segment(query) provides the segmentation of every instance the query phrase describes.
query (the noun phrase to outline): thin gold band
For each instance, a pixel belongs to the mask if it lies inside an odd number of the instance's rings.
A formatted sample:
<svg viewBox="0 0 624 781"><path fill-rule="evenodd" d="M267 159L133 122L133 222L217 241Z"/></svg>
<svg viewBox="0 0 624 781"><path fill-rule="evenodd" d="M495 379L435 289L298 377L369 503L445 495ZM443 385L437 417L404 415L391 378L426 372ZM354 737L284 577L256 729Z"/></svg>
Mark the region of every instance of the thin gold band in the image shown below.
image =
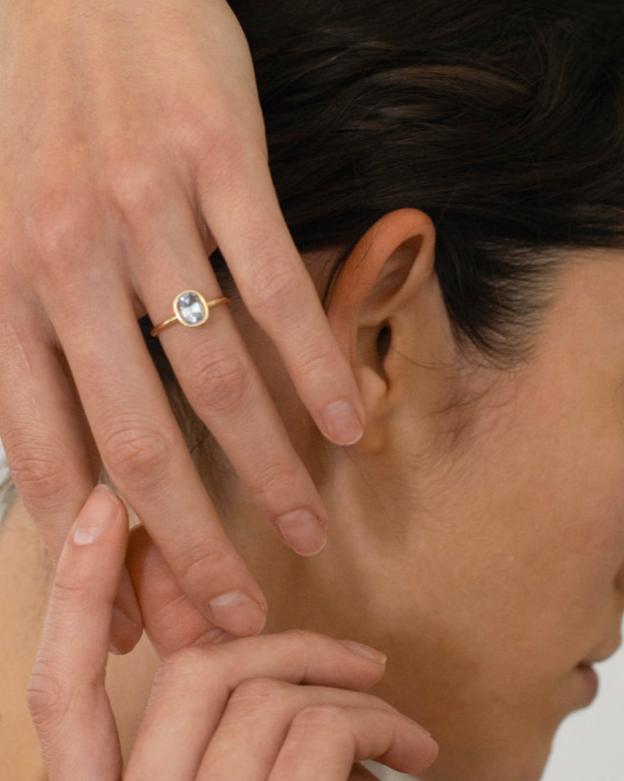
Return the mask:
<svg viewBox="0 0 624 781"><path fill-rule="evenodd" d="M209 318L210 308L221 303L229 303L230 298L223 296L206 301L199 292L192 290L187 290L177 295L173 301L173 305L174 315L158 324L153 327L150 332L151 336L156 336L166 328L177 322L187 327L196 327L205 323ZM205 310L205 315L203 319L196 323L185 322L178 313L176 304L179 298L187 293L191 293L201 301Z"/></svg>

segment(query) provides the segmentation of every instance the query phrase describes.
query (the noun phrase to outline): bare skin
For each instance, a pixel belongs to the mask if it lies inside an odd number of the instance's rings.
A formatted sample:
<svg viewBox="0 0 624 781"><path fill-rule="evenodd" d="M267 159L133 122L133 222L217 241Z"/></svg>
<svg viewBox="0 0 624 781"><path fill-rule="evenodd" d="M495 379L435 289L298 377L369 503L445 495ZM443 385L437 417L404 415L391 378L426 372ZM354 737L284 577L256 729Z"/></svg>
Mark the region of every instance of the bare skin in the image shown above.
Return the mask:
<svg viewBox="0 0 624 781"><path fill-rule="evenodd" d="M269 170L264 126L249 47L239 23L225 0L152 1L11 0L0 7L0 381L0 432L15 482L54 559L58 556L68 528L93 486L102 461L118 491L137 512L177 578L178 591L212 623L237 635L257 634L266 620L267 600L227 536L191 459L136 321L147 313L154 325L172 316L173 297L192 288L211 301L222 293L208 257L219 247L249 308L277 346L292 381L323 434L336 444L354 442L362 433L363 407L351 369L338 347L281 212ZM176 322L158 337L193 408L222 444L277 540L306 556L320 552L327 539L327 514L317 490L291 443L280 416L225 304L211 309L209 322L189 329ZM111 634L116 648L128 651L141 635L141 618L127 572L122 581Z"/></svg>
<svg viewBox="0 0 624 781"><path fill-rule="evenodd" d="M320 776L338 781L369 781L375 777L357 761L373 756L403 772L418 773L436 758L438 747L418 725L367 691L385 672L384 660L370 657L377 652L313 632L280 633L258 638L239 639L230 635L168 656L154 671L154 657L148 645L141 644L117 665L108 664L107 698L103 686L111 612L128 536L125 510L102 486L90 496L66 542L52 584L43 633L28 684L28 702L46 764L42 765L22 710L23 690L9 695L4 718L9 726L3 756L11 756L11 777L63 781L70 776L119 780L123 761L125 779L195 779L270 778L274 781L295 781ZM18 508L9 519L7 540L13 537L17 559L31 574L42 575L42 569L25 560L37 545L28 520ZM5 626L15 640L5 649L12 680L23 683L23 664L16 656L16 638L22 631L33 637L34 621L17 617ZM147 705L145 697L152 673L155 679Z"/></svg>
<svg viewBox="0 0 624 781"><path fill-rule="evenodd" d="M333 518L331 541L319 556L300 562L276 548L236 481L228 483L221 510L236 546L260 578L273 605L266 631L296 626L355 638L388 653L388 670L374 691L430 730L440 744L440 756L422 778L432 781L538 781L548 757L556 730L570 713L589 704L586 684L576 667L583 660L606 658L619 647L624 606L624 437L622 433L624 414L624 253L613 249L568 253L531 360L508 372L465 363L457 351L435 269L436 230L428 216L415 208L387 214L365 234L342 268L327 305L328 319L344 352L350 360L366 404L368 425L363 439L348 449L328 447L315 433L274 359L274 350L238 305L233 309L285 419ZM198 615L182 612L177 625L192 634L203 631ZM327 258L309 257L310 269L323 269ZM138 577L135 582L146 603L151 594ZM166 628L147 622L154 639ZM453 396L466 402L445 413Z"/></svg>
<svg viewBox="0 0 624 781"><path fill-rule="evenodd" d="M54 571L51 558L42 542L35 523L19 498L12 505L0 528L0 616L6 631L0 632L0 679L4 685L0 711L3 728L0 732L0 777L23 779L29 781L43 781L46 777L38 739L27 704L26 691L40 637ZM147 636L143 635L142 639L127 656L110 655L107 687L118 726L123 754L127 757L135 736L158 662L158 658Z"/></svg>
<svg viewBox="0 0 624 781"><path fill-rule="evenodd" d="M434 267L436 231L429 217L415 208L385 214L346 260L327 305L328 320L354 371L366 403L368 424L363 440L348 449L330 447L320 438L274 360L274 349L237 303L232 310L254 352L294 440L334 518L330 544L316 557L302 560L279 548L235 478L220 508L233 542L261 582L273 605L265 631L274 633L295 626L364 642L388 654L387 674L371 691L426 727L440 744L440 756L422 778L429 781L538 781L558 727L569 714L589 704L587 686L576 668L580 661L607 657L619 646L624 605L624 487L620 470L624 459L622 380L624 376L624 257L620 251L602 250L571 254L559 280L556 299L546 315L533 360L506 374L479 366L467 370L458 358ZM147 612L146 625L155 646L192 642L209 628L201 615L185 608L160 611L172 576L152 549L134 558L133 579ZM449 418L442 412L457 390L473 400ZM378 336L387 324L391 332L383 350ZM323 266L310 256L310 269Z"/></svg>

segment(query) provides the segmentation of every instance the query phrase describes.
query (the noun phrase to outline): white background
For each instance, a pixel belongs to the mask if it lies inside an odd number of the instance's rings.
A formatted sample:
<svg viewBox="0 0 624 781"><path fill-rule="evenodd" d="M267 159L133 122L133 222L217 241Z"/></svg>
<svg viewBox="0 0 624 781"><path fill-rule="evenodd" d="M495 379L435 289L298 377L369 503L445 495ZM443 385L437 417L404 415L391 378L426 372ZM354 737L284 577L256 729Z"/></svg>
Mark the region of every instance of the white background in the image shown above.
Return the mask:
<svg viewBox="0 0 624 781"><path fill-rule="evenodd" d="M572 712L562 723L556 735L551 756L542 781L624 781L624 647L610 659L596 666L600 679L600 689L597 697L591 706ZM383 781L397 781L410 778L371 761L364 764ZM3 458L4 454L0 441L0 483L6 466ZM2 497L0 497L0 519L2 514Z"/></svg>

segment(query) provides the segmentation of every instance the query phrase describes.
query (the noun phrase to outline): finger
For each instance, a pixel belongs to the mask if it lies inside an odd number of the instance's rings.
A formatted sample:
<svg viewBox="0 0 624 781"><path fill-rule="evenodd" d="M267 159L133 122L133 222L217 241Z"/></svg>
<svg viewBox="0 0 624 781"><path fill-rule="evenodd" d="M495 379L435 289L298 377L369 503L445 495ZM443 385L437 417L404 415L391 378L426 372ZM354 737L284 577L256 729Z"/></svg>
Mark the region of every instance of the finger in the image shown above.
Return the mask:
<svg viewBox="0 0 624 781"><path fill-rule="evenodd" d="M312 556L320 551L327 543L326 511L314 483L295 450L283 422L226 306L207 309L208 321L199 327L185 327L177 320L158 335L185 395L195 411L222 446L232 466L248 490L253 501L282 537L282 529L292 531L286 541L299 553ZM181 199L159 220L158 227L146 222L137 232L138 256L142 258L142 267L136 278L138 290L153 323L162 322L176 313L170 303L178 293L191 289L198 291L209 301L222 295L217 279L207 258L191 209ZM157 276L152 272L155 267L162 271Z"/></svg>
<svg viewBox="0 0 624 781"><path fill-rule="evenodd" d="M295 246L281 211L266 159L251 145L241 145L236 164L219 173L222 167L214 167L215 173L200 170L197 183L199 201L208 226L224 257L249 312L274 342L301 398L322 432L336 444L351 445L362 437L365 418L365 409L354 375L334 336L312 280Z"/></svg>
<svg viewBox="0 0 624 781"><path fill-rule="evenodd" d="M373 695L336 688L309 685L303 686L268 678L252 678L241 683L231 695L221 720L207 748L197 775L197 781L229 781L233 778L240 778L246 781L266 781L279 754L291 723L301 710L317 705L349 706L355 708L386 709L391 712L398 712L392 706Z"/></svg>
<svg viewBox="0 0 624 781"><path fill-rule="evenodd" d="M367 689L379 680L385 668L383 664L353 653L343 642L317 633L301 630L290 630L283 633L236 639L226 643L184 650L163 661L138 734L128 770L136 770L136 778L148 777L156 781L167 778L191 778L199 767L206 748L217 727L230 695L242 681L251 678L275 678L295 684L306 683L354 689ZM186 748L183 756L177 749L181 742Z"/></svg>
<svg viewBox="0 0 624 781"><path fill-rule="evenodd" d="M70 778L87 778L94 781L116 781L120 778L121 758L118 736L104 684L112 608L121 575L127 537L127 518L123 506L104 485L98 485L90 495L67 539L61 555L52 589L41 643L28 688L28 702L42 747L50 781L59 781Z"/></svg>
<svg viewBox="0 0 624 781"><path fill-rule="evenodd" d="M414 775L423 772L435 761L439 751L438 744L413 721L397 711L393 713L384 709L350 707L322 704L303 709L294 718L277 759L268 779L274 781L344 781L348 779L354 762L371 758L400 772Z"/></svg>
<svg viewBox="0 0 624 781"><path fill-rule="evenodd" d="M143 626L141 612L127 567L125 565L122 570L119 588L115 601L113 609L109 650L113 653L121 655L129 653L136 645L142 636Z"/></svg>
<svg viewBox="0 0 624 781"><path fill-rule="evenodd" d="M71 296L69 304L60 307L58 294L50 296L47 306L69 362L89 423L108 473L114 484L144 524L176 576L183 590L210 621L235 635L259 632L266 621L266 598L220 524L213 504L205 489L174 416L159 376L147 350L128 295L120 278L112 273L97 281L83 277L80 295ZM100 268L108 266L103 259Z"/></svg>
<svg viewBox="0 0 624 781"><path fill-rule="evenodd" d="M145 629L156 652L161 659L181 649L202 642L207 644L220 635L221 630L216 629L198 610L183 593L171 569L167 564L159 550L149 536L143 525L133 528L130 534L127 559L128 567L142 610Z"/></svg>
<svg viewBox="0 0 624 781"><path fill-rule="evenodd" d="M54 563L57 562L69 529L97 480L100 467L100 461L72 383L50 341L50 336L42 330L39 319L25 310L14 307L10 321L0 316L0 411L0 436L3 441L11 474L26 508L35 522ZM130 651L138 641L142 632L141 615L128 574L124 571L112 632L115 646L121 651Z"/></svg>

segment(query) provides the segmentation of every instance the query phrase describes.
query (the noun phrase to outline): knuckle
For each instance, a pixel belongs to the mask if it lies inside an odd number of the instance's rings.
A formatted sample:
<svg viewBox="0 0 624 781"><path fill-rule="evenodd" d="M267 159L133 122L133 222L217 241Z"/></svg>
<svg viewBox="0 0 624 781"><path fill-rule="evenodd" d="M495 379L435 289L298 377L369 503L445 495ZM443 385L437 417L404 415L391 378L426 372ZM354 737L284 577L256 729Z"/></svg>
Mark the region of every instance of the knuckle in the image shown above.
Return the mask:
<svg viewBox="0 0 624 781"><path fill-rule="evenodd" d="M59 574L56 579L53 586L53 595L57 614L65 615L71 612L81 612L89 601L91 592L88 578L72 580Z"/></svg>
<svg viewBox="0 0 624 781"><path fill-rule="evenodd" d="M306 377L326 377L329 383L339 375L343 366L337 366L337 356L335 352L330 353L321 349L317 349L314 353L301 357L300 364L302 374Z"/></svg>
<svg viewBox="0 0 624 781"><path fill-rule="evenodd" d="M29 501L49 508L61 504L69 495L69 488L66 473L57 455L53 452L51 447L41 442L25 437L19 439L14 443L10 443L10 439L5 440L8 461L12 477L19 489L21 494Z"/></svg>
<svg viewBox="0 0 624 781"><path fill-rule="evenodd" d="M200 176L212 186L223 183L226 187L231 178L234 171L239 169L246 149L246 142L231 120L222 117L223 112L217 111L216 116L209 120L194 123L194 133L191 129L192 138L201 169Z"/></svg>
<svg viewBox="0 0 624 781"><path fill-rule="evenodd" d="M212 111L208 112L204 109L204 104L198 105L183 99L168 106L170 116L176 119L170 128L170 132L175 141L183 148L195 153L206 151L205 147L209 145L208 130L216 120Z"/></svg>
<svg viewBox="0 0 624 781"><path fill-rule="evenodd" d="M178 577L179 582L187 588L193 590L197 585L195 579L199 577L204 581L208 573L213 573L220 569L228 570L228 559L232 559L232 572L234 568L234 558L238 556L233 548L225 549L220 545L210 545L206 543L205 547L194 546L190 551L182 552L182 563Z"/></svg>
<svg viewBox="0 0 624 781"><path fill-rule="evenodd" d="M311 643L316 642L318 635L317 633L307 630L299 628L292 628L284 631L282 634L290 639L289 641L299 646L304 651L311 647Z"/></svg>
<svg viewBox="0 0 624 781"><path fill-rule="evenodd" d="M208 687L210 676L220 679L221 673L217 661L219 653L218 647L206 646L189 646L176 651L163 658L160 662L152 682L152 693L159 694L166 690L172 692L174 696L186 691L195 691L200 687Z"/></svg>
<svg viewBox="0 0 624 781"><path fill-rule="evenodd" d="M105 174L106 189L107 193L126 220L132 223L142 223L153 220L163 215L171 199L171 185L167 183L159 169L154 163L140 154L124 149L108 156Z"/></svg>
<svg viewBox="0 0 624 781"><path fill-rule="evenodd" d="M259 711L268 712L273 710L278 702L283 701L284 696L289 687L285 682L267 678L253 678L242 681L231 694L229 702L233 705L238 715L241 711L246 713Z"/></svg>
<svg viewBox="0 0 624 781"><path fill-rule="evenodd" d="M323 653L322 644L319 650L319 642L323 637L318 633L309 630L298 628L291 628L282 633L288 639L288 643L293 646L291 653L295 656L302 658L305 662L304 667L306 671L303 676L307 675L308 661L311 653L320 650Z"/></svg>
<svg viewBox="0 0 624 781"><path fill-rule="evenodd" d="M196 348L193 362L193 378L187 381L192 394L196 397L201 398L201 407L206 406L215 412L221 413L237 409L243 403L250 384L250 378L249 373L241 360L230 354L211 345Z"/></svg>
<svg viewBox="0 0 624 781"><path fill-rule="evenodd" d="M273 317L284 312L292 298L294 284L292 271L288 264L281 258L270 258L261 262L256 274L254 274L253 287L249 292L249 307L252 313L260 317Z"/></svg>
<svg viewBox="0 0 624 781"><path fill-rule="evenodd" d="M54 259L53 270L69 265L73 268L81 257L83 248L92 245L95 240L98 221L94 216L95 205L93 196L86 190L77 190L75 185L62 184L63 177L59 177L59 182L40 187L23 218L27 236L33 245L44 258L48 256Z"/></svg>
<svg viewBox="0 0 624 781"><path fill-rule="evenodd" d="M333 732L344 729L347 717L344 711L340 706L330 703L318 703L306 706L300 710L293 720L293 724L302 729L325 727L330 728Z"/></svg>
<svg viewBox="0 0 624 781"><path fill-rule="evenodd" d="M251 478L248 488L255 496L278 497L283 497L284 491L288 492L293 486L297 486L300 482L300 474L298 469L294 469L290 463L278 462L272 461L264 464L260 464L255 467L253 479Z"/></svg>
<svg viewBox="0 0 624 781"><path fill-rule="evenodd" d="M159 669L161 679L170 675L196 675L197 671L205 666L208 657L212 655L213 651L212 647L208 646L198 647L186 647L176 651L161 661Z"/></svg>
<svg viewBox="0 0 624 781"><path fill-rule="evenodd" d="M39 732L43 731L48 733L57 727L62 721L68 707L69 701L68 695L57 672L51 664L43 659L37 659L28 682L26 694L27 704L34 723Z"/></svg>
<svg viewBox="0 0 624 781"><path fill-rule="evenodd" d="M105 437L102 447L103 457L111 474L121 481L132 486L137 490L148 490L158 484L163 478L171 457L172 445L164 434L150 427L135 424L131 426L118 425L113 427Z"/></svg>
<svg viewBox="0 0 624 781"><path fill-rule="evenodd" d="M210 646L196 647L190 646L178 650L167 659L176 667L195 668L199 665L205 664L207 655L214 649Z"/></svg>

